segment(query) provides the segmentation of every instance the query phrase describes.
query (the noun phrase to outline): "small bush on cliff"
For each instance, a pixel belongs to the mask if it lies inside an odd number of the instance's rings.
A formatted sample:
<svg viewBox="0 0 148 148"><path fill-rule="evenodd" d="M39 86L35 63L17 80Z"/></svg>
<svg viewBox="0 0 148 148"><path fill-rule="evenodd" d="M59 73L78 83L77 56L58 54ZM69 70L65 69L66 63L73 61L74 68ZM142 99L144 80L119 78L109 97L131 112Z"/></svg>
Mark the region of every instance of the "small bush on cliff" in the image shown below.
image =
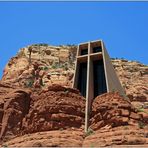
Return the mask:
<svg viewBox="0 0 148 148"><path fill-rule="evenodd" d="M32 87L34 82L34 80L30 79L26 81L25 86L28 87Z"/></svg>
<svg viewBox="0 0 148 148"><path fill-rule="evenodd" d="M148 133L145 133L145 138L148 138Z"/></svg>
<svg viewBox="0 0 148 148"><path fill-rule="evenodd" d="M33 44L30 46L43 46L47 47L49 45L45 43L40 43L38 44Z"/></svg>
<svg viewBox="0 0 148 148"><path fill-rule="evenodd" d="M69 90L65 89L64 91L64 95L65 93L67 95L69 92Z"/></svg>
<svg viewBox="0 0 148 148"><path fill-rule="evenodd" d="M129 127L128 126L124 126L125 131L126 130L129 130Z"/></svg>
<svg viewBox="0 0 148 148"><path fill-rule="evenodd" d="M144 128L145 124L141 121L139 121L138 124L139 128L142 129Z"/></svg>
<svg viewBox="0 0 148 148"><path fill-rule="evenodd" d="M143 108L138 108L138 110L137 108L138 112L145 112Z"/></svg>
<svg viewBox="0 0 148 148"><path fill-rule="evenodd" d="M58 129L61 131L63 131L63 128Z"/></svg>
<svg viewBox="0 0 148 148"><path fill-rule="evenodd" d="M112 89L113 94L115 91L115 89Z"/></svg>
<svg viewBox="0 0 148 148"><path fill-rule="evenodd" d="M45 66L44 67L40 67L41 70L45 70L45 71L49 69L49 67Z"/></svg>
<svg viewBox="0 0 148 148"><path fill-rule="evenodd" d="M88 132L87 130L85 137L86 135L86 137L94 133L94 131L90 128L88 128Z"/></svg>
<svg viewBox="0 0 148 148"><path fill-rule="evenodd" d="M9 146L5 144L1 146L3 147L1 148L5 148Z"/></svg>
<svg viewBox="0 0 148 148"><path fill-rule="evenodd" d="M25 54L23 50L21 50L17 55L19 58L24 57L25 57Z"/></svg>
<svg viewBox="0 0 148 148"><path fill-rule="evenodd" d="M39 83L41 86L45 86L45 84L41 78Z"/></svg>
<svg viewBox="0 0 148 148"><path fill-rule="evenodd" d="M44 68L45 71L49 69L46 65Z"/></svg>
<svg viewBox="0 0 148 148"><path fill-rule="evenodd" d="M90 146L91 148L95 147L93 143L91 143Z"/></svg>
<svg viewBox="0 0 148 148"><path fill-rule="evenodd" d="M147 114L148 114L148 112L143 109L145 108L141 107L136 110L139 112L143 112Z"/></svg>
<svg viewBox="0 0 148 148"><path fill-rule="evenodd" d="M69 64L65 63L63 68L64 68L65 71L69 70L68 69L68 65Z"/></svg>
<svg viewBox="0 0 148 148"><path fill-rule="evenodd" d="M52 66L53 69L55 69L59 68L59 64L57 63L53 63Z"/></svg>

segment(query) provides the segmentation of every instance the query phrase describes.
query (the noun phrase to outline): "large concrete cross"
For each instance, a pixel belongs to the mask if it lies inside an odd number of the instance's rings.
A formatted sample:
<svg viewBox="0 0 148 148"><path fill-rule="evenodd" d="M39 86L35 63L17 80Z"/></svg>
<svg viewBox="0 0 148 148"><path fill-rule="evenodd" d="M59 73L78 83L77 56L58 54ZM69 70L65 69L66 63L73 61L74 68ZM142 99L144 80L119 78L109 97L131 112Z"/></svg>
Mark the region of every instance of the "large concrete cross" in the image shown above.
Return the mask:
<svg viewBox="0 0 148 148"><path fill-rule="evenodd" d="M87 133L88 126L91 110L91 105L94 98L99 95L107 92L118 91L121 95L125 96L124 90L123 89L117 76L110 59L104 44L102 40L96 40L98 41L93 41L79 44L77 50L77 54L75 68L73 87L79 89L82 95L86 98L85 117L85 130Z"/></svg>

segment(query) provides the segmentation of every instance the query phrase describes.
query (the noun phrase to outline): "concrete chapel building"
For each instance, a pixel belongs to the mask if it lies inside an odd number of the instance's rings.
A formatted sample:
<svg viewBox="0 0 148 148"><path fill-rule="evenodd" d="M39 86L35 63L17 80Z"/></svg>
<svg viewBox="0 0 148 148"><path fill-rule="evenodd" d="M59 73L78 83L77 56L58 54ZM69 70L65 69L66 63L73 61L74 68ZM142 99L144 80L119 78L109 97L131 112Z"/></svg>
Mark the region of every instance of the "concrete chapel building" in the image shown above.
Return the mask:
<svg viewBox="0 0 148 148"><path fill-rule="evenodd" d="M121 95L125 95L122 87L114 69L104 44L102 40L96 40L98 41L93 41L79 44L77 50L76 62L75 67L75 71L74 78L73 87L79 89L80 93L86 98L85 119L85 131L87 131L88 127L89 115L91 111L91 106L93 99L97 96L107 92L118 91Z"/></svg>

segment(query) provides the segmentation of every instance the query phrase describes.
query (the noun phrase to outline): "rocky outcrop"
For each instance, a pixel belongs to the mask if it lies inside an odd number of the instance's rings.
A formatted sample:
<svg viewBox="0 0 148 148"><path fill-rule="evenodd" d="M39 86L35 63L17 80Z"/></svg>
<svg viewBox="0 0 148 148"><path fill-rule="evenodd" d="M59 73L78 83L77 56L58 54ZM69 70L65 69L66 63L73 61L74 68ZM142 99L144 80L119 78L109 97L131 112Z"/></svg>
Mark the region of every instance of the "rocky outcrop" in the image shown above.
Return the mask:
<svg viewBox="0 0 148 148"><path fill-rule="evenodd" d="M84 139L83 146L100 146L121 145L148 145L148 114L145 116L141 115L128 100L123 99L118 93L109 93L96 97L92 105L92 111L90 123L90 127L88 132L88 136Z"/></svg>
<svg viewBox="0 0 148 148"><path fill-rule="evenodd" d="M127 96L135 107L139 108L141 107L147 109L148 107L147 103L148 101L148 66L135 61L130 61L122 59L113 59L112 62L122 85L124 87Z"/></svg>
<svg viewBox="0 0 148 148"><path fill-rule="evenodd" d="M130 126L118 126L120 127L102 129L95 131L90 135L86 137L83 143L83 146L86 147L95 147L102 146L100 147L112 146L121 147L119 146L131 147L129 146L138 147L147 147L148 145L148 135L147 130L137 128Z"/></svg>
<svg viewBox="0 0 148 148"><path fill-rule="evenodd" d="M120 145L148 145L148 131L147 133L148 127L148 114L145 114L145 116L141 115L131 103L127 100L122 97L117 93L107 93L109 94L104 94L94 99L92 106L92 111L89 130L88 131L88 135L85 139L83 143L83 146L101 146Z"/></svg>
<svg viewBox="0 0 148 148"><path fill-rule="evenodd" d="M131 103L131 102L127 100L127 98L120 97L118 93L108 93L99 96L93 101L92 108L92 113L90 122L91 126L90 126L93 130L97 130L105 126L113 128L115 127L129 125L133 125L133 126L137 125L137 127L140 122L143 122L143 124L148 124L148 120L143 119L145 118L142 114L138 114L138 112ZM148 115L147 118L148 119Z"/></svg>
<svg viewBox="0 0 148 148"><path fill-rule="evenodd" d="M0 138L6 137L4 138L6 139L12 137L18 133L20 132L22 124L22 120L28 112L30 107L30 94L29 92L24 90L19 89L11 92L10 92L6 95L0 99L4 101L1 103L1 114L0 119L1 125Z"/></svg>
<svg viewBox="0 0 148 148"><path fill-rule="evenodd" d="M32 96L31 107L28 114L23 120L22 129L23 127L23 134L26 133L30 133L42 131L60 130L67 129L73 129L78 128L83 129L84 127L85 106L85 99L81 96L77 90L63 87L58 85L53 85L55 86L50 87L46 90L44 90L39 94L33 94Z"/></svg>
<svg viewBox="0 0 148 148"><path fill-rule="evenodd" d="M58 147L65 146L83 146L87 147L94 146L127 145L148 145L148 135L147 131L148 127L148 113L145 117L138 114L137 110L133 107L131 103L120 96L116 93L108 93L100 96L95 99L93 103L90 124L90 126L87 133L84 133L84 110L85 102L84 98L80 96L77 90L75 90L56 85L52 86L54 87L49 87L48 90L43 90L39 93L35 92L31 95L31 99L30 108L28 113L23 119L17 118L22 121L22 126L19 132L21 134L16 133L17 137L15 138L11 138L1 145L8 146L58 146Z"/></svg>
<svg viewBox="0 0 148 148"><path fill-rule="evenodd" d="M36 86L34 87L39 87L40 81L45 87L50 85L55 84L66 86L70 86L72 85L72 81L74 70L74 65L76 53L76 46L50 46L42 44L40 45L41 44L37 45L33 45L20 49L20 50L16 56L10 59L4 70L3 76L2 78L2 82L8 83L12 83L17 86L22 87L31 87ZM31 55L30 52L30 47L31 49Z"/></svg>
<svg viewBox="0 0 148 148"><path fill-rule="evenodd" d="M1 141L7 141L17 136L33 133L45 131L49 131L60 130L58 131L69 130L73 131L77 130L82 132L84 129L84 125L85 99L82 97L77 89L68 88L58 85L54 85L44 89L38 88L30 90L26 89L23 90L19 89L15 89L8 93L0 99L1 101L0 107L1 107L0 113L1 129L0 131Z"/></svg>
<svg viewBox="0 0 148 148"><path fill-rule="evenodd" d="M13 86L10 84L8 84L0 82L0 132L2 128L2 121L4 113L4 105L6 101L6 99L5 99L7 95L15 89L14 86Z"/></svg>
<svg viewBox="0 0 148 148"><path fill-rule="evenodd" d="M74 130L59 130L51 131L39 132L32 134L27 134L23 136L18 137L9 141L2 145L4 146L21 147L81 147L83 142L84 133L80 130L76 129Z"/></svg>

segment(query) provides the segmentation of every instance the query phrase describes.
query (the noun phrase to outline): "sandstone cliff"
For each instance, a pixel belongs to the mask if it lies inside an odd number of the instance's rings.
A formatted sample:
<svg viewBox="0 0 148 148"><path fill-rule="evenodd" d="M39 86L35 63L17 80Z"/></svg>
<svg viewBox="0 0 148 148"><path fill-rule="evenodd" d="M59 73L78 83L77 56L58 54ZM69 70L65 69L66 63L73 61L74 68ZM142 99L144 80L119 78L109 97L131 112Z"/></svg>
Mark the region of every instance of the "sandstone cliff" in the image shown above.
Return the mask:
<svg viewBox="0 0 148 148"><path fill-rule="evenodd" d="M129 99L125 99L116 92L113 92L96 97L92 105L92 110L89 129L87 133L84 133L85 103L85 98L81 96L78 90L71 88L74 72L74 65L76 53L76 46L49 46L46 44L36 44L38 45L33 45L20 49L17 55L10 59L4 70L3 76L0 82L0 130L1 144L7 146L97 146L120 145L148 145L148 66L147 66L135 61L129 61L122 59L112 59L112 62L122 84Z"/></svg>

